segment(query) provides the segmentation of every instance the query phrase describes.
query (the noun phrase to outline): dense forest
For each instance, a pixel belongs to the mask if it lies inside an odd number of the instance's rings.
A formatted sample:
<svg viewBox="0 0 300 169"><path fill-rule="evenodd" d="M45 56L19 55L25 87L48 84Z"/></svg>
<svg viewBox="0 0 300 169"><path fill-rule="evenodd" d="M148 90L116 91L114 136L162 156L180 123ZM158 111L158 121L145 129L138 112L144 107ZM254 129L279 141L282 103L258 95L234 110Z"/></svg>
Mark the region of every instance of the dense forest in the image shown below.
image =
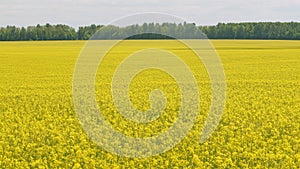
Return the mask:
<svg viewBox="0 0 300 169"><path fill-rule="evenodd" d="M219 25L213 26L203 26L199 28L211 39L291 39L291 40L295 39L299 40L300 38L300 23L295 22L283 23L278 22L274 23L270 22L262 22L258 23L227 23L229 24L221 23L217 24Z"/></svg>
<svg viewBox="0 0 300 169"><path fill-rule="evenodd" d="M205 38L206 36L210 39L281 39L300 40L300 23L296 22L288 22L284 23L278 22L262 22L256 23L220 23L214 26L197 26L192 23L174 24L176 23L164 23L160 24L156 23L146 23L142 25L133 25L125 27L119 27L110 25L106 26L93 24L89 26L80 27L76 30L69 26L60 24L54 25L49 24L24 27L9 26L0 28L0 41L16 41L39 40L78 40L99 39L168 39L172 38L191 39ZM98 33L95 32L101 29ZM167 34L171 36L164 36Z"/></svg>

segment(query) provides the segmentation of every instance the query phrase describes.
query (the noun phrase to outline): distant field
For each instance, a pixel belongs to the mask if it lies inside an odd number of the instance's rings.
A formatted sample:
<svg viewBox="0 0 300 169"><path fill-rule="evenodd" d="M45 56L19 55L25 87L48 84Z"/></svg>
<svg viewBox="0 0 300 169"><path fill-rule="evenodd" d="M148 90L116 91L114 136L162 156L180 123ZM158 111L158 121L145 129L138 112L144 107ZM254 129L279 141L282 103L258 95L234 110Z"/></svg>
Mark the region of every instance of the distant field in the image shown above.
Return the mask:
<svg viewBox="0 0 300 169"><path fill-rule="evenodd" d="M128 54L136 48L143 46L162 47L179 54L184 55L184 59L194 72L198 83L201 96L201 109L195 125L185 139L173 149L157 156L142 159L126 158L114 155L93 143L83 131L73 107L72 94L72 79L76 61L85 41L14 42L0 42L0 168L35 168L41 166L52 168L98 168L180 168L184 167L197 168L300 168L300 41L267 41L245 40L212 40L223 63L227 82L227 96L225 112L217 129L206 143L199 145L199 135L206 119L210 103L209 79L203 66L194 64L193 58L189 58L190 52L184 49L178 50L178 46L173 41L156 41L132 40L125 43L104 62L108 64L98 70L96 82L96 91L98 104L107 120L117 130L133 137L147 137L158 134L170 127L176 119L177 111L180 106L179 93L178 87L172 78L158 71L150 70L142 75L136 77L132 83L130 96L134 105L141 110L146 110L150 107L147 101L149 91L155 87L160 87L168 93L167 98L169 102L162 117L148 126L129 122L116 112L115 108L112 104L107 85L113 72L119 56Z"/></svg>

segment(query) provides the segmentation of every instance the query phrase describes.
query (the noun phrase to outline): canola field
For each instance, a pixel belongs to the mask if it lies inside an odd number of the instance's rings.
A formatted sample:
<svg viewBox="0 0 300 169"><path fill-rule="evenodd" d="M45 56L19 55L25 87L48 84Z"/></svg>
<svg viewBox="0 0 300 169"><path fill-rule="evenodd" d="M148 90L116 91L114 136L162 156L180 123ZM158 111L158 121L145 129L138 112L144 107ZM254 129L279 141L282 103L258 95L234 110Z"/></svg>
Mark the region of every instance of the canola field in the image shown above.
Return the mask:
<svg viewBox="0 0 300 169"><path fill-rule="evenodd" d="M103 61L103 66L99 68L96 79L96 97L97 103L107 121L115 130L135 138L150 137L165 131L175 122L180 108L180 91L174 79L165 73L154 69L143 71L134 78L130 85L130 98L136 109L144 111L150 108L149 93L156 88L160 88L165 94L168 102L162 115L156 121L146 124L139 124L128 120L118 113L112 102L110 84L112 75L124 56L141 47L162 48L183 56L183 59L193 72L199 88L201 106L195 123L186 137L172 149L164 153L149 158L135 158L119 156L107 151L90 139L84 131L75 111L72 96L72 81L76 62L81 50L85 46L85 41L14 42L0 42L0 168L296 168L300 168L300 41L216 40L212 41L222 61L226 77L227 91L225 110L217 129L205 143L199 144L199 137L207 117L211 99L211 94L208 75L203 65L197 63L191 55L190 51L171 40L156 41L130 40L123 43Z"/></svg>

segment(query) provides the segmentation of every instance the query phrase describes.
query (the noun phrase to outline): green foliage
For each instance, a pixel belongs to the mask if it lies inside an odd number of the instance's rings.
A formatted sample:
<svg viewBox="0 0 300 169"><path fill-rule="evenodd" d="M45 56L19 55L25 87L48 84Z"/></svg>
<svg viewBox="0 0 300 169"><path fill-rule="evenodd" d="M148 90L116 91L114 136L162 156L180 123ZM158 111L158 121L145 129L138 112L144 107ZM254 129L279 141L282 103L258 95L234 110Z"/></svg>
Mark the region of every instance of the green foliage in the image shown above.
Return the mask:
<svg viewBox="0 0 300 169"><path fill-rule="evenodd" d="M96 32L101 28L104 26L100 25L97 25L93 24L90 26L79 27L79 30L77 32L77 39L80 40L87 40Z"/></svg>
<svg viewBox="0 0 300 169"><path fill-rule="evenodd" d="M201 26L200 29L211 39L284 39L300 39L300 23L293 22L283 23L278 22L274 23L270 22L262 22L258 23L227 23L229 24L221 23L217 24L219 25L213 26Z"/></svg>
<svg viewBox="0 0 300 169"><path fill-rule="evenodd" d="M199 27L192 23L174 24L176 23L164 23L160 24L156 23L145 23L142 25L133 25L125 27L119 27L110 25L106 26L93 24L89 26L80 27L76 32L74 28L72 28L66 25L53 25L47 24L42 26L38 24L37 26L31 26L19 28L15 26L8 26L5 28L0 28L0 41L37 40L87 40L91 38L94 39L170 39L174 38L183 39L193 39L206 38L206 36L210 39L281 39L300 40L300 23L294 22L282 23L278 22L274 23L270 22L264 22L256 23L252 23L220 23L215 26L199 26ZM172 37L165 36L167 32ZM100 32L96 33L100 28Z"/></svg>
<svg viewBox="0 0 300 169"><path fill-rule="evenodd" d="M5 28L0 28L0 40L3 41L16 41L23 40L21 41L32 40L73 40L77 39L77 34L74 28L70 27L66 25L59 24L57 25L53 25L47 24L42 26L38 24L37 26L28 26L27 28L21 27L23 28L18 28L14 26L8 26Z"/></svg>

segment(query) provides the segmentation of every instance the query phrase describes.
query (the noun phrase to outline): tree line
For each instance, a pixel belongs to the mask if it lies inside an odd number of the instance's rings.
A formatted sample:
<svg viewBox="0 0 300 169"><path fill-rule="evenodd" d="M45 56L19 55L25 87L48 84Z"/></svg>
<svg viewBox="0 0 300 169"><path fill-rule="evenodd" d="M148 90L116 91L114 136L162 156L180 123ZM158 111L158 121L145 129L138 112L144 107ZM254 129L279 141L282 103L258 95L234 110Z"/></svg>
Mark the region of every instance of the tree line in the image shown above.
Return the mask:
<svg viewBox="0 0 300 169"><path fill-rule="evenodd" d="M184 22L179 24L171 23L164 23L160 24L156 23L145 23L141 25L133 25L125 27L121 27L110 25L106 26L93 24L89 26L80 27L76 30L70 26L61 24L53 25L49 24L24 27L9 26L0 28L0 41L17 41L40 40L77 40L100 39L171 39L175 38L180 39L193 39L206 38L206 36L210 39L281 39L300 40L300 23L294 22L287 22L283 23L279 22L235 23L222 23L212 26L197 26L193 23L188 23Z"/></svg>
<svg viewBox="0 0 300 169"><path fill-rule="evenodd" d="M278 22L272 23L274 22L261 22L257 23L220 23L215 26L203 26L199 28L211 39L282 39L299 40L300 38L300 23L294 22L290 22L284 23Z"/></svg>

